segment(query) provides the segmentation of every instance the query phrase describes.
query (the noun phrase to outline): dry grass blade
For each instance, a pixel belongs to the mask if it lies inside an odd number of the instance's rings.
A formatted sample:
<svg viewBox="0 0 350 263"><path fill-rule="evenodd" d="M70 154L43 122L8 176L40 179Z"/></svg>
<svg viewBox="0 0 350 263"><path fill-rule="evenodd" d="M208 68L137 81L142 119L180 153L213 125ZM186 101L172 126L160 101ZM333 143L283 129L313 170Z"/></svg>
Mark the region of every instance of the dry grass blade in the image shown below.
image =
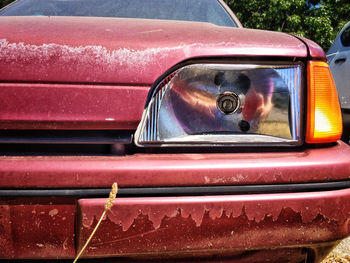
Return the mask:
<svg viewBox="0 0 350 263"><path fill-rule="evenodd" d="M111 209L113 205L113 203L116 197L118 191L118 187L117 183L113 183L111 193L110 191L109 197L106 202L105 205L105 209L99 220L92 233L91 234L83 247L73 262L74 263L76 263L88 245L98 228L100 224L105 216L107 211Z"/></svg>

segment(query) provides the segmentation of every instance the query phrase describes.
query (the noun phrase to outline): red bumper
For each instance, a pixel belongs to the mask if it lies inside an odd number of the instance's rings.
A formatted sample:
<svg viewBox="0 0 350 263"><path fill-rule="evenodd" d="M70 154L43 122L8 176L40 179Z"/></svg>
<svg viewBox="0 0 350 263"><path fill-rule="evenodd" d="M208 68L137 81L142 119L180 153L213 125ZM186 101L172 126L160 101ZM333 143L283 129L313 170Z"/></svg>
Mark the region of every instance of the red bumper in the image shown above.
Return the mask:
<svg viewBox="0 0 350 263"><path fill-rule="evenodd" d="M124 256L157 255L171 255L184 256L188 254L218 254L249 250L262 250L270 248L299 246L304 247L309 247L313 244L340 239L348 235L350 230L350 189L335 191L308 193L223 196L216 196L152 198L135 198L117 199L114 206L107 216L85 255L102 257L108 255ZM78 249L81 249L103 211L105 199L83 199L78 201L79 207L79 236Z"/></svg>
<svg viewBox="0 0 350 263"><path fill-rule="evenodd" d="M115 205L104 220L84 254L85 257L176 257L222 255L237 255L241 258L245 251L252 251L281 248L275 253L282 253L282 257L288 256L291 262L299 262L302 255L302 248L312 248L322 243L335 241L346 237L350 232L350 189L333 191L308 193L266 194L226 196L147 198L117 198ZM76 207L74 200L49 198L49 199L32 199L2 200L0 206L0 246L0 258L73 258L77 250L81 249L97 222L103 211L105 199L80 199Z"/></svg>
<svg viewBox="0 0 350 263"><path fill-rule="evenodd" d="M350 179L350 147L340 141L337 145L331 147L290 152L268 153L227 153L205 154L138 154L124 157L110 156L50 156L0 157L0 188L91 188L110 187L115 181L122 187L188 186L219 185L229 185L303 183L333 181Z"/></svg>
<svg viewBox="0 0 350 263"><path fill-rule="evenodd" d="M302 255L302 247L312 247L316 244L335 241L347 236L350 232L350 189L323 192L209 196L126 198L117 198L115 205L106 217L84 255L88 257L99 257L116 256L131 257L150 256L185 257L189 255L204 256L216 254L235 255L241 256L244 251L294 247ZM237 154L138 155L125 157L0 157L0 185L1 189L16 188L73 188L110 187L112 182L117 181L121 187L160 186L180 186L229 185L318 182L344 180L350 179L350 147L340 142L337 146L325 149L313 149L301 152L289 153ZM105 199L45 198L0 198L0 252L0 258L73 258L91 232L103 210Z"/></svg>

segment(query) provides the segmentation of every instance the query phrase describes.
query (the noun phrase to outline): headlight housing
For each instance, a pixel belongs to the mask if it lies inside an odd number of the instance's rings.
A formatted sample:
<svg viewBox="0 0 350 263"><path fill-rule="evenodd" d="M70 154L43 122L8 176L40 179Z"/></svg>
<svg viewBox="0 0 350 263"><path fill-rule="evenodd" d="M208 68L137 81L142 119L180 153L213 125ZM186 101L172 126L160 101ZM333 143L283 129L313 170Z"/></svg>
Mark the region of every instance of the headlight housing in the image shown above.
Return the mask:
<svg viewBox="0 0 350 263"><path fill-rule="evenodd" d="M266 65L253 64L194 64L183 67L173 72L157 85L153 91L135 135L135 143L139 146L243 146L247 145L266 146L275 145L288 146L301 144L301 99L303 66L300 62L292 64Z"/></svg>

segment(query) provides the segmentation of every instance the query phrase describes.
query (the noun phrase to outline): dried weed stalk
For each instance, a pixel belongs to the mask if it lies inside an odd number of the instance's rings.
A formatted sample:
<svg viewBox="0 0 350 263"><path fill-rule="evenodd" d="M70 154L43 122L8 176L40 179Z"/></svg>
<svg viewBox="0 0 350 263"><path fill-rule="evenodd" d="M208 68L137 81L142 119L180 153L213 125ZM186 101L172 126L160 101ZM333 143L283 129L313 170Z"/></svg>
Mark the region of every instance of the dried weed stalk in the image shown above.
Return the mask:
<svg viewBox="0 0 350 263"><path fill-rule="evenodd" d="M77 256L73 262L74 263L76 263L88 245L98 228L102 220L105 216L107 211L111 209L113 205L113 203L116 197L118 191L118 187L117 183L113 183L111 191L107 200L105 204L105 209L93 231L86 242L82 249Z"/></svg>

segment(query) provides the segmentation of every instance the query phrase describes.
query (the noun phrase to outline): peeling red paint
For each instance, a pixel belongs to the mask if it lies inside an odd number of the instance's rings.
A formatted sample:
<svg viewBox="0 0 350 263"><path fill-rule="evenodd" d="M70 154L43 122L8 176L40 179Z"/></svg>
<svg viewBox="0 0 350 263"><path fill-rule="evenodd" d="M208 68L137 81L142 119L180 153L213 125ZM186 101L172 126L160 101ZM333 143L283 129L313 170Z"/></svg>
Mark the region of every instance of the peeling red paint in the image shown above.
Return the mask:
<svg viewBox="0 0 350 263"><path fill-rule="evenodd" d="M247 29L220 27L205 23L200 23L104 18L30 17L0 17L0 84L2 104L0 128L13 129L135 129L139 121L150 85L171 67L186 60L213 56L224 58L253 58L272 57L296 61L307 58L325 59L325 55L315 43L286 34ZM108 212L84 256L90 257L118 256L123 257L209 257L217 255L230 258L222 262L250 262L259 257L264 261L280 262L286 259L290 262L299 262L305 259L305 248L313 249L325 242L333 242L348 235L350 231L350 189L324 192L180 197L117 198L114 208ZM0 189L52 188L95 188L108 187L116 180L121 187L230 185L320 182L346 180L350 178L350 148L340 141L337 145L316 149L298 148L286 152L206 154L136 154L132 156L0 156ZM43 198L1 198L0 203L0 259L34 259L73 258L90 235L104 209L105 199Z"/></svg>
<svg viewBox="0 0 350 263"><path fill-rule="evenodd" d="M5 204L0 204L0 248L1 246L0 253L0 258L11 256L14 256L15 252L15 250L13 245L12 234L12 225L10 211L10 206Z"/></svg>
<svg viewBox="0 0 350 263"><path fill-rule="evenodd" d="M58 214L58 210L57 209L53 209L49 211L49 215L52 217L57 215Z"/></svg>
<svg viewBox="0 0 350 263"><path fill-rule="evenodd" d="M0 258L14 259L25 258L29 259L34 258L72 258L75 254L74 234L75 218L75 200L51 198L45 199L35 198L17 199L0 199Z"/></svg>
<svg viewBox="0 0 350 263"><path fill-rule="evenodd" d="M348 235L348 222L344 218L350 218L350 189L326 192L286 194L222 196L183 197L149 198L117 198L112 209L103 221L87 255L101 256L105 254L112 255L138 255L138 253L170 253L212 251L248 250L288 246L297 244L301 246L309 246L314 243L340 239ZM103 212L105 199L84 199L79 201L80 216L79 225L80 231L78 240L80 249ZM134 248L135 243L141 245Z"/></svg>
<svg viewBox="0 0 350 263"><path fill-rule="evenodd" d="M277 194L224 196L179 197L145 198L120 198L115 201L115 206L110 213L107 213L108 218L116 224L122 225L123 231L127 231L138 216L142 215L146 215L153 225L155 229L159 228L162 220L166 217L171 218L179 215L183 218L191 218L197 227L201 225L205 212L213 220L223 216L235 218L243 214L247 216L247 219L258 223L266 218L266 216L271 216L273 221L276 221L281 212L285 208L291 208L295 213L300 213L303 223L310 223L319 215L332 220L339 221L350 216L350 206L347 202L350 197L350 190L340 190L338 191L311 193ZM90 227L95 219L99 217L103 212L105 199L87 199L79 201L83 208L83 222L84 227Z"/></svg>

